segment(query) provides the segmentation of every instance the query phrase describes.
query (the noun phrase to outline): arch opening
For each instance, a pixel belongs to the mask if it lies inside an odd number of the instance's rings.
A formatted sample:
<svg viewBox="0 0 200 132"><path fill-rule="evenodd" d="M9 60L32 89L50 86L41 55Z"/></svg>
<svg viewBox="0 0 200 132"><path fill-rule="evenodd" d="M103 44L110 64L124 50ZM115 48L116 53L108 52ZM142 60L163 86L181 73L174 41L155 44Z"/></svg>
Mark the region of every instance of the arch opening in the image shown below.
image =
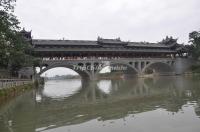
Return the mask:
<svg viewBox="0 0 200 132"><path fill-rule="evenodd" d="M77 71L67 67L60 66L56 67L58 66L53 67L47 67L38 73L39 76L40 74L40 77L44 77L45 79L44 88L43 86L42 90L38 90L41 92L37 92L40 94L37 94L36 99L37 100L40 102L41 102L42 97L49 98L55 100L61 100L72 96L79 92L83 87L82 81L81 76L82 78L82 74L79 73L81 72L77 72ZM39 95L41 96L38 96Z"/></svg>
<svg viewBox="0 0 200 132"><path fill-rule="evenodd" d="M148 74L163 75L170 75L174 74L174 71L172 67L168 64L161 62L155 62L157 63L152 63L146 66L148 67L144 68L143 72L144 74Z"/></svg>
<svg viewBox="0 0 200 132"><path fill-rule="evenodd" d="M58 78L63 79L79 78L80 77L79 73L76 72L68 68L64 67L53 67L55 68L47 69L48 70L42 69L45 70L44 72L39 75L42 77L53 78L57 79L55 78L60 79Z"/></svg>
<svg viewBox="0 0 200 132"><path fill-rule="evenodd" d="M121 77L126 75L131 76L136 76L138 73L136 69L130 65L129 64L117 63L110 63L112 64L105 65L98 71L97 72L98 76L103 77Z"/></svg>
<svg viewBox="0 0 200 132"><path fill-rule="evenodd" d="M67 77L68 78L89 78L89 73L86 73L88 72L83 70L79 68L77 68L75 67L70 65L66 66L61 66L57 65L59 66L50 66L46 67L37 73L39 76L43 77L48 76L46 77L50 76L55 75L53 76L57 75L58 72L58 76L63 75Z"/></svg>

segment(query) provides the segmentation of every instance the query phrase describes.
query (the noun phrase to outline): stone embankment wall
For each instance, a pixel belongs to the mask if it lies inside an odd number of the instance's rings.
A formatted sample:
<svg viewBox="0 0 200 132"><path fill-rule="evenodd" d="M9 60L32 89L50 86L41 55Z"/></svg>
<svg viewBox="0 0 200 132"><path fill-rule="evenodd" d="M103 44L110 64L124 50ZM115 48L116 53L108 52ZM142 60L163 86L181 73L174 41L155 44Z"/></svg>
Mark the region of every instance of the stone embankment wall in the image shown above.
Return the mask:
<svg viewBox="0 0 200 132"><path fill-rule="evenodd" d="M186 73L184 72L190 71L191 66L197 64L197 61L193 60L195 59L189 58L176 58L175 62L174 67L173 66L176 75L180 75Z"/></svg>
<svg viewBox="0 0 200 132"><path fill-rule="evenodd" d="M25 91L25 90L33 88L34 84L33 86L33 82L32 80L28 80L14 79L0 79L0 103L3 102L1 101L11 97L15 96L19 93Z"/></svg>

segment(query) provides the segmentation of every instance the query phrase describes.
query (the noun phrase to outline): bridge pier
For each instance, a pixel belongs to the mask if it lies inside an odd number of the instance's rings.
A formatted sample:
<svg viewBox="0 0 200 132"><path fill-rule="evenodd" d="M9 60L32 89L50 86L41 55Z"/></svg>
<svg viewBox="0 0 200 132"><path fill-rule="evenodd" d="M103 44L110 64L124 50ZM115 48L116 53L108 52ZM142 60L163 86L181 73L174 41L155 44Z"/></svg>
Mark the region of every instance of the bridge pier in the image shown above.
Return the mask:
<svg viewBox="0 0 200 132"><path fill-rule="evenodd" d="M97 80L98 78L96 74L94 72L93 70L90 76L90 80Z"/></svg>

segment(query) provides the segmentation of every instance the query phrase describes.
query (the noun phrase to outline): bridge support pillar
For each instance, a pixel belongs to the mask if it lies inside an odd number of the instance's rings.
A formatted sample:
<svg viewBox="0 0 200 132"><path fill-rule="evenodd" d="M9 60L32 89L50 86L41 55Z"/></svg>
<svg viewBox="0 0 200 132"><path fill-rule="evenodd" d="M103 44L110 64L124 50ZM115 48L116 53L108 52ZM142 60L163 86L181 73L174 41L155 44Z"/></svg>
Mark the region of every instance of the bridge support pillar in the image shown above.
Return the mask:
<svg viewBox="0 0 200 132"><path fill-rule="evenodd" d="M95 73L94 64L91 64L91 69L90 74L91 72L90 79L91 80L97 80L97 74Z"/></svg>
<svg viewBox="0 0 200 132"><path fill-rule="evenodd" d="M40 68L40 73L42 70L42 66L38 67Z"/></svg>

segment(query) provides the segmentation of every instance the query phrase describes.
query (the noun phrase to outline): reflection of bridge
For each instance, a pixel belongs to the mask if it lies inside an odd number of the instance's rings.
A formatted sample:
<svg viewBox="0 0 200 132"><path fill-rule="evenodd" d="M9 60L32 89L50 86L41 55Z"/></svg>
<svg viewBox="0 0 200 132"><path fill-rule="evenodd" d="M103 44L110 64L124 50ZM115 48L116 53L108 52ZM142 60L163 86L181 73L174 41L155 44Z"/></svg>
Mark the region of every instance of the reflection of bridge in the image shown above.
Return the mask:
<svg viewBox="0 0 200 132"><path fill-rule="evenodd" d="M142 75L148 73L157 73L164 74L168 73L180 74L184 72L185 68L180 57L187 56L187 52L184 47L184 46L176 43L176 41L170 41L167 43L157 43L135 42L126 42L119 39L104 39L99 37L96 41L72 40L33 40L31 41L34 48L34 52L35 56L39 57L43 60L39 66L41 70L38 75L52 68L59 67L66 67L71 69L77 72L83 77L87 77L91 79L96 78L97 72L106 66L119 65L123 65L127 67L127 72L131 71L138 75ZM177 68L182 70L177 71ZM86 70L79 70L84 69Z"/></svg>
<svg viewBox="0 0 200 132"><path fill-rule="evenodd" d="M0 124L2 126L1 121L4 121L5 125L10 119L15 123L14 126L10 126L16 131L30 131L31 128L33 132L37 128L41 128L53 125L52 127L57 127L78 124L94 119L105 120L121 119L125 117L129 114L134 114L151 111L157 109L158 106L170 112L179 112L183 105L189 101L193 101L199 99L199 88L194 86L199 86L199 81L195 81L191 79L179 78L168 78L163 78L146 79L130 80L111 80L111 90L109 94L106 94L102 92L96 81L88 82L83 81L83 85L81 91L68 98L58 101L54 100L44 97L41 102L37 102L32 98L34 93L26 94L9 103L9 105L0 110L1 119ZM18 113L13 115L8 119L6 115L14 112L13 111ZM22 101L25 105L21 106ZM22 119L22 116L27 118Z"/></svg>
<svg viewBox="0 0 200 132"><path fill-rule="evenodd" d="M182 78L159 78L157 79L147 79L125 80L111 80L111 88L109 94L105 94L97 84L102 82L101 81L97 82L96 81L90 82L83 82L83 87L81 91L73 96L62 101L55 101L49 100L51 103L46 108L45 102L47 101L37 103L37 113L40 113L38 118L38 127L42 127L47 126L50 124L56 124L56 128L57 127L65 125L69 125L78 124L89 120L98 118L98 120L108 120L119 119L127 116L127 114L135 114L155 110L159 106L164 109L170 112L178 112L187 101L194 100L200 97L195 93L198 93L199 89L193 89L193 85L194 86L200 82L191 82ZM180 85L182 81L183 83L183 87ZM49 122L49 117L53 118ZM81 114L83 116L76 117ZM108 86L108 83L103 85ZM61 108L56 106L63 106ZM189 91L191 95L188 94ZM58 123L63 122L60 124Z"/></svg>

